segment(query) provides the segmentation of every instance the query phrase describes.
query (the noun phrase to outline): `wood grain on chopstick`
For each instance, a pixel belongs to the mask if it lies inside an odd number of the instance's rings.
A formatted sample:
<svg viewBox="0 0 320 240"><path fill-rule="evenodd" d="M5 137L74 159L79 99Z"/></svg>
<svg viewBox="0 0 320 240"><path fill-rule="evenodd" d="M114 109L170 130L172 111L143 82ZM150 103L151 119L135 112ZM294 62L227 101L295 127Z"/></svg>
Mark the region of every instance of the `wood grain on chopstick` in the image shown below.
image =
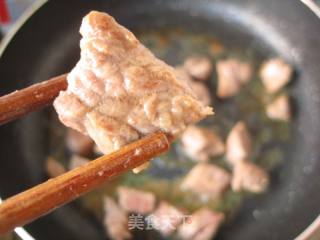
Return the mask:
<svg viewBox="0 0 320 240"><path fill-rule="evenodd" d="M124 173L146 162L150 159L168 150L170 144L164 133L158 132L144 138L138 141L124 147L118 151L101 157L83 166L77 168L58 177L51 179L46 182L10 198L0 204L0 234L13 230L16 226L21 226L51 211L55 208L73 200L83 194Z"/></svg>
<svg viewBox="0 0 320 240"><path fill-rule="evenodd" d="M61 90L65 90L67 87L67 83L66 78L67 74L64 74L43 82L39 83L18 91L16 91L7 95L0 97L0 125L4 124L11 121L19 118L33 111L36 111L47 105L52 104L53 100L56 98Z"/></svg>

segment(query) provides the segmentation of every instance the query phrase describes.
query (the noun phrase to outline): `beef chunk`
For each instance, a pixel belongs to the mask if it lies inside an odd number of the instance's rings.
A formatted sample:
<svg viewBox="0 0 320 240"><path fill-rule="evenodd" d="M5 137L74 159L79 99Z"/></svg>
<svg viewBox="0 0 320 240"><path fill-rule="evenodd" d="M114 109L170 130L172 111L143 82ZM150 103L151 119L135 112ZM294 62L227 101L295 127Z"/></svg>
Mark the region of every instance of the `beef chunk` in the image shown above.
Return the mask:
<svg viewBox="0 0 320 240"><path fill-rule="evenodd" d="M226 145L226 155L227 161L233 165L234 165L238 162L243 160L248 159L251 154L252 150L252 144L250 135L248 130L244 122L240 121L233 128L229 134L227 138Z"/></svg>
<svg viewBox="0 0 320 240"><path fill-rule="evenodd" d="M286 85L291 79L292 74L293 70L291 66L283 61L282 59L278 58L273 58L263 63L260 70L260 76L265 87L268 93L274 93L276 92Z"/></svg>
<svg viewBox="0 0 320 240"><path fill-rule="evenodd" d="M183 181L181 187L184 190L188 190L200 195L199 196L206 201L209 197L214 199L220 197L225 190L227 190L230 184L231 178L229 173L223 169L215 165L207 163L200 163L193 167L187 175Z"/></svg>
<svg viewBox="0 0 320 240"><path fill-rule="evenodd" d="M187 58L184 63L184 66L188 73L194 78L199 80L204 81L208 80L211 75L213 70L213 66L209 58L204 56L193 56Z"/></svg>
<svg viewBox="0 0 320 240"><path fill-rule="evenodd" d="M250 81L252 74L252 67L250 63L240 61L236 59L230 59L219 61L216 65L217 75L218 77L217 96L221 98L226 98L231 97L237 94L240 90L242 86Z"/></svg>
<svg viewBox="0 0 320 240"><path fill-rule="evenodd" d="M208 240L213 239L217 232L225 217L223 213L214 212L206 208L201 208L195 212L191 215L189 221L181 225L178 232L180 237L187 240Z"/></svg>
<svg viewBox="0 0 320 240"><path fill-rule="evenodd" d="M214 157L223 154L225 149L224 144L222 140L213 130L205 128L194 126L189 126L183 134L181 138L182 145L184 150L188 156L195 160L202 161L208 161L210 157Z"/></svg>
<svg viewBox="0 0 320 240"><path fill-rule="evenodd" d="M266 113L268 117L275 120L288 121L289 121L291 117L291 113L290 108L289 97L286 95L284 94L280 96L276 98L276 99L266 106Z"/></svg>
<svg viewBox="0 0 320 240"><path fill-rule="evenodd" d="M111 239L116 240L121 240L130 239L133 237L132 236L128 229L128 218L127 214L112 198L108 197L107 196L104 200L104 209L105 213L104 220L104 224L106 231Z"/></svg>
<svg viewBox="0 0 320 240"><path fill-rule="evenodd" d="M267 173L267 172L257 165L253 163L247 161L243 161L238 163L234 166L232 184L232 189L237 192L240 191L244 190L256 193L264 192L267 188L269 183L269 177Z"/></svg>
<svg viewBox="0 0 320 240"><path fill-rule="evenodd" d="M155 207L156 199L154 194L150 192L142 191L131 188L125 187L119 187L118 190L119 203L121 207L127 211L132 212L143 214L147 214L153 211L154 207Z"/></svg>
<svg viewBox="0 0 320 240"><path fill-rule="evenodd" d="M55 101L54 106L62 122L66 125L90 136L96 143L104 154L117 150L122 146L138 139L144 135L160 130L175 136L181 133L188 125L194 123L213 113L212 108L204 106L195 98L190 90L178 80L174 69L155 57L151 52L140 43L132 33L118 23L108 14L92 11L83 19L80 31L82 38L80 43L81 51L81 57L79 61L67 77L68 87L66 91L62 91Z"/></svg>

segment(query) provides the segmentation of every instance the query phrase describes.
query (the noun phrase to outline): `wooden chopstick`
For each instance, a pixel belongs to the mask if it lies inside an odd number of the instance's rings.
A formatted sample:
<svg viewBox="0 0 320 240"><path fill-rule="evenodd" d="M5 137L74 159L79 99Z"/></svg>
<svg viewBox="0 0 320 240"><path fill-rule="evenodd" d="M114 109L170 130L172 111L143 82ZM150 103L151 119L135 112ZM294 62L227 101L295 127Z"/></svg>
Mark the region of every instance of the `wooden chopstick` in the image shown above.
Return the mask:
<svg viewBox="0 0 320 240"><path fill-rule="evenodd" d="M60 91L67 89L67 83L66 78L67 74L64 74L40 83L39 83L18 91L16 91L7 95L0 97L0 126L11 121L19 118L33 111L36 111L46 106L51 104L58 95Z"/></svg>
<svg viewBox="0 0 320 240"><path fill-rule="evenodd" d="M13 230L16 226L21 226L35 219L48 213L56 208L65 204L73 200L81 195L130 170L146 162L150 159L168 150L170 144L165 134L161 132L157 132L135 142L130 144L115 152L101 157L82 166L34 187L26 191L12 197L4 201L0 206L0 235Z"/></svg>

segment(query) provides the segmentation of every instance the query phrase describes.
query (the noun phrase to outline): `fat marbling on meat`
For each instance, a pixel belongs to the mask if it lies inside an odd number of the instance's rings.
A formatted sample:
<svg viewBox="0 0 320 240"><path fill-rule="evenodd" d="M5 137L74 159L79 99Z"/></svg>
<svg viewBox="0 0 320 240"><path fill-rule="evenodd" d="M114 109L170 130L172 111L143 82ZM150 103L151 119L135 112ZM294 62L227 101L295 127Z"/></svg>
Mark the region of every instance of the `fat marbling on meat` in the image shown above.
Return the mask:
<svg viewBox="0 0 320 240"><path fill-rule="evenodd" d="M160 130L175 136L181 133L188 125L196 122L211 114L212 109L201 104L193 95L192 91L177 79L174 69L155 57L148 49L143 46L131 32L117 23L110 15L92 10L83 20L80 30L82 37L80 44L81 56L79 61L67 77L68 87L66 91L62 91L55 101L54 106L62 122L67 126L89 135L97 144L103 153L108 153L118 149L122 146L138 139L144 135Z"/></svg>

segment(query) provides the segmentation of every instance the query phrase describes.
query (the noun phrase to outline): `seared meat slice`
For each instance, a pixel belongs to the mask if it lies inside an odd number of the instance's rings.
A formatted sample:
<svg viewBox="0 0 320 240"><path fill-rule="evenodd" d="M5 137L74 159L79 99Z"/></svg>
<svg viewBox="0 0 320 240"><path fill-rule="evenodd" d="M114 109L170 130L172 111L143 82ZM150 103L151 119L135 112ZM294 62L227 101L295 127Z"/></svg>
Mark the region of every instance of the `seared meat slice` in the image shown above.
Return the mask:
<svg viewBox="0 0 320 240"><path fill-rule="evenodd" d="M181 186L182 190L188 190L200 195L201 198L206 201L209 198L219 198L222 194L228 188L231 181L231 178L229 173L223 169L215 165L206 163L200 163L193 167L187 175L183 181Z"/></svg>
<svg viewBox="0 0 320 240"><path fill-rule="evenodd" d="M64 91L56 98L54 105L61 121L66 125L90 136L105 154L118 149L122 146L136 140L144 135L160 130L175 136L182 132L188 125L194 123L213 113L212 108L204 106L195 98L190 90L176 78L174 69L155 57L151 52L140 43L132 33L120 25L108 14L92 11L83 20L80 30L82 37L80 44L81 50L81 59L67 77L68 83L68 89Z"/></svg>
<svg viewBox="0 0 320 240"><path fill-rule="evenodd" d="M243 161L238 163L234 166L233 172L232 187L232 189L237 192L244 190L256 193L264 192L267 188L269 183L269 177L266 171L253 163L247 161Z"/></svg>
<svg viewBox="0 0 320 240"><path fill-rule="evenodd" d="M284 94L280 96L276 98L276 99L266 106L266 113L268 117L272 119L285 121L289 121L291 117L290 108L289 97L286 95Z"/></svg>
<svg viewBox="0 0 320 240"><path fill-rule="evenodd" d="M196 81L193 80L184 67L181 67L179 66L175 68L177 78L182 81L185 85L188 85L186 87L190 88L196 98L205 106L211 105L211 99L210 94L208 89L203 83Z"/></svg>
<svg viewBox="0 0 320 240"><path fill-rule="evenodd" d="M181 225L178 231L179 236L183 239L191 240L208 240L213 239L217 232L225 217L223 213L214 212L206 208L201 208L195 212L191 215L189 221Z"/></svg>
<svg viewBox="0 0 320 240"><path fill-rule="evenodd" d="M184 214L179 210L175 207L168 203L163 201L159 205L157 209L152 214L148 216L148 220L151 221L153 227L161 232L164 236L168 236L174 232L177 228L180 223L184 220Z"/></svg>
<svg viewBox="0 0 320 240"><path fill-rule="evenodd" d="M184 65L185 68L188 73L194 78L199 80L204 81L208 80L211 75L213 70L213 66L209 58L204 56L192 56L194 57L189 57L185 60Z"/></svg>
<svg viewBox="0 0 320 240"><path fill-rule="evenodd" d="M261 66L260 75L262 81L268 93L274 93L281 89L283 87L290 81L293 70L291 66L283 61L282 59L278 58L274 58L267 61Z"/></svg>
<svg viewBox="0 0 320 240"><path fill-rule="evenodd" d="M104 224L106 231L111 239L116 240L132 239L132 236L128 229L128 217L126 212L119 206L117 204L112 198L108 197L107 196L104 200L104 209L105 213L104 220Z"/></svg>
<svg viewBox="0 0 320 240"><path fill-rule="evenodd" d="M72 129L68 129L66 137L66 143L67 147L72 153L86 157L92 153L94 143L92 139L88 136L84 135L81 133L77 131Z"/></svg>
<svg viewBox="0 0 320 240"><path fill-rule="evenodd" d="M210 157L214 157L220 155L224 153L225 147L223 142L221 138L211 129L204 128L195 126L189 126L182 135L181 139L183 148L186 154L195 160L202 161L208 161Z"/></svg>
<svg viewBox="0 0 320 240"><path fill-rule="evenodd" d="M132 212L143 214L147 214L153 211L154 208L156 203L156 199L154 194L150 192L142 191L126 187L119 187L118 190L119 203L121 207L127 211Z"/></svg>
<svg viewBox="0 0 320 240"><path fill-rule="evenodd" d="M234 165L240 161L247 159L250 155L252 151L252 147L251 138L248 130L244 122L240 121L233 127L227 138L226 145L226 155L227 161L233 165Z"/></svg>
<svg viewBox="0 0 320 240"><path fill-rule="evenodd" d="M54 158L52 157L48 157L46 161L46 171L49 176L49 177L53 178L58 176L66 172L66 170L64 166Z"/></svg>
<svg viewBox="0 0 320 240"><path fill-rule="evenodd" d="M246 62L242 62L236 59L230 59L224 60L217 62L216 67L218 79L217 96L221 98L226 98L231 97L237 94L243 85L250 81L252 74L252 67L250 63Z"/></svg>
<svg viewBox="0 0 320 240"><path fill-rule="evenodd" d="M76 155L73 155L70 160L69 165L69 169L71 170L84 165L90 161L89 159Z"/></svg>

